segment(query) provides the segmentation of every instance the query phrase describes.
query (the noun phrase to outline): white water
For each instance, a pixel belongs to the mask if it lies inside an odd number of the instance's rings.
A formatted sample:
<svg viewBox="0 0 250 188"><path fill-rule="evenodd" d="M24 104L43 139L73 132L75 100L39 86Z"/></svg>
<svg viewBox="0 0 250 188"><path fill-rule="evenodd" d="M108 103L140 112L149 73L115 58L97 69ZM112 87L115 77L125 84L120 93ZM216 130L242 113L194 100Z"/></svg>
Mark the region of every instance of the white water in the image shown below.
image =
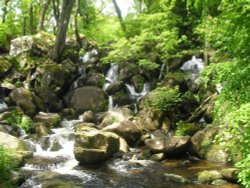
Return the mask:
<svg viewBox="0 0 250 188"><path fill-rule="evenodd" d="M134 99L136 99L136 103L137 102L150 91L149 83L144 83L144 86L142 92L139 93L135 91L135 87L133 85L125 84L128 90L129 90L130 96Z"/></svg>
<svg viewBox="0 0 250 188"><path fill-rule="evenodd" d="M194 74L198 74L199 73L203 70L204 66L204 63L202 59L198 58L197 58L194 56L192 56L192 59L184 63L180 69L188 73Z"/></svg>
<svg viewBox="0 0 250 188"><path fill-rule="evenodd" d="M7 109L8 107L6 103L4 101L0 100L0 111Z"/></svg>
<svg viewBox="0 0 250 188"><path fill-rule="evenodd" d="M92 50L87 52L81 57L80 58L80 63L85 63L89 61L93 58L94 58L94 55L95 57L98 53L96 49L92 49Z"/></svg>
<svg viewBox="0 0 250 188"><path fill-rule="evenodd" d="M107 82L103 85L103 89L105 92L107 88L108 88L110 84L115 82L116 80L117 82L118 72L118 68L119 68L117 64L111 64L111 66L106 75L105 80ZM110 94L109 99L108 109L109 111L112 110L114 108L113 99L113 98Z"/></svg>
<svg viewBox="0 0 250 188"><path fill-rule="evenodd" d="M159 80L161 81L162 80L164 75L164 71L166 67L166 63L164 63L161 65L160 72L158 79Z"/></svg>

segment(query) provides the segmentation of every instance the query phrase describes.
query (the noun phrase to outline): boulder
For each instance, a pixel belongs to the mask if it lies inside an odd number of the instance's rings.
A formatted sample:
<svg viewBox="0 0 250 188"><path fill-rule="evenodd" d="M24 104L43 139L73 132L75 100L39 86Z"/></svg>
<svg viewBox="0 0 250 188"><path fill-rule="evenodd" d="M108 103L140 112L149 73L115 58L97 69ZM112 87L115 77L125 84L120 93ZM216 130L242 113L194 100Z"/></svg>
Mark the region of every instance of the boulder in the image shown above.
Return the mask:
<svg viewBox="0 0 250 188"><path fill-rule="evenodd" d="M30 51L33 55L40 56L48 54L51 51L52 47L51 45L50 45L53 40L53 37L50 36L43 33L39 33L33 36L23 36L12 40L11 43L9 55L15 56L22 53L23 52Z"/></svg>
<svg viewBox="0 0 250 188"><path fill-rule="evenodd" d="M238 176L237 178L239 171L239 169L235 168L229 168L222 170L220 173L222 174L223 178L224 179L230 182L233 182L234 183L238 181Z"/></svg>
<svg viewBox="0 0 250 188"><path fill-rule="evenodd" d="M80 164L93 164L100 163L104 161L109 158L119 150L120 143L119 142L119 136L114 133L108 132L101 132L96 130L96 131L92 130L92 131L77 133L75 137L74 153L76 160L80 162Z"/></svg>
<svg viewBox="0 0 250 188"><path fill-rule="evenodd" d="M190 152L195 155L196 155L201 158L205 158L206 154L209 149L213 144L213 140L214 138L217 134L218 130L218 126L210 126L212 125L208 126L204 129L200 131L199 131L192 136L191 141Z"/></svg>
<svg viewBox="0 0 250 188"><path fill-rule="evenodd" d="M107 87L106 91L109 95L113 95L117 92L121 91L121 90L125 89L125 83L121 81L117 81L113 83L112 83Z"/></svg>
<svg viewBox="0 0 250 188"><path fill-rule="evenodd" d="M190 137L188 136L175 136L173 137L163 137L159 138L149 139L145 141L145 144L152 152L157 153L164 153L168 155L175 156L177 156L184 153L184 152L188 151L189 146L190 142Z"/></svg>
<svg viewBox="0 0 250 188"><path fill-rule="evenodd" d="M61 119L60 115L56 113L48 113L40 112L34 117L34 121L41 123L43 123L46 127L51 128L58 126L59 122L60 124Z"/></svg>
<svg viewBox="0 0 250 188"><path fill-rule="evenodd" d="M35 90L36 95L44 102L47 108L50 112L58 112L62 110L63 108L63 103L62 101L52 89L48 87L36 87Z"/></svg>
<svg viewBox="0 0 250 188"><path fill-rule="evenodd" d="M13 150L14 152L14 158L19 164L20 166L24 161L25 159L33 155L32 154L32 153L28 148L27 144L22 140L18 139L18 138L8 134L1 132L0 133L0 146L2 146L7 149Z"/></svg>
<svg viewBox="0 0 250 188"><path fill-rule="evenodd" d="M164 177L167 181L171 181L182 184L186 184L190 182L185 178L179 175L166 173L163 175Z"/></svg>
<svg viewBox="0 0 250 188"><path fill-rule="evenodd" d="M84 113L82 118L84 122L91 123L96 123L97 119L95 113L91 111L88 111L84 112Z"/></svg>
<svg viewBox="0 0 250 188"><path fill-rule="evenodd" d="M13 102L22 108L27 115L34 116L38 110L44 110L44 108L45 108L43 103L35 94L24 88L18 88L16 89L10 93L10 98L12 102Z"/></svg>
<svg viewBox="0 0 250 188"><path fill-rule="evenodd" d="M214 170L209 170L211 171L204 170L206 171L201 171L203 172L199 173L198 177L198 181L202 183L210 183L214 181L215 180L222 179L222 176L218 171Z"/></svg>
<svg viewBox="0 0 250 188"><path fill-rule="evenodd" d="M136 101L130 97L129 94L125 93L126 92L118 91L120 92L116 92L113 96L113 102L114 106L121 106L130 105L134 103Z"/></svg>
<svg viewBox="0 0 250 188"><path fill-rule="evenodd" d="M40 137L47 136L50 134L52 134L52 132L49 128L44 125L44 123L32 123L30 132L34 134L36 134Z"/></svg>
<svg viewBox="0 0 250 188"><path fill-rule="evenodd" d="M0 78L4 78L2 77L9 71L12 66L12 65L7 59L1 58L0 59Z"/></svg>
<svg viewBox="0 0 250 188"><path fill-rule="evenodd" d="M229 158L229 154L225 152L226 145L225 143L223 144L224 143L218 144L215 143L209 147L205 155L205 158L210 161L223 163L225 164L227 163Z"/></svg>
<svg viewBox="0 0 250 188"><path fill-rule="evenodd" d="M89 110L96 112L105 111L107 108L107 96L103 90L97 87L91 86L87 86L85 87L77 88L66 95L65 100L66 103L68 107L74 108L76 110L80 113Z"/></svg>
<svg viewBox="0 0 250 188"><path fill-rule="evenodd" d="M125 139L129 145L135 145L136 143L140 138L142 134L142 131L137 125L130 121L122 121L124 122L116 123L115 123L104 128L103 131L113 132L117 134Z"/></svg>

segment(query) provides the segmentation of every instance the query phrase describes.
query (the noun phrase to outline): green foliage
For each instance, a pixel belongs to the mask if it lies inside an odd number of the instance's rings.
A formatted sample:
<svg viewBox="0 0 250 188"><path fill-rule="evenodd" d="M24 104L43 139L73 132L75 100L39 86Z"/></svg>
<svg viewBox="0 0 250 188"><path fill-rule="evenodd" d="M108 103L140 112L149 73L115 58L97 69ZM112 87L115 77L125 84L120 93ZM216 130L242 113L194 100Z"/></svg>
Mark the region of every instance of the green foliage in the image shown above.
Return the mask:
<svg viewBox="0 0 250 188"><path fill-rule="evenodd" d="M153 91L150 94L145 100L144 102L144 106L147 108L149 108L156 112L163 112L172 114L177 108L179 104L181 101L181 95L178 88L177 87L173 88L165 87L161 87L157 88Z"/></svg>
<svg viewBox="0 0 250 188"><path fill-rule="evenodd" d="M184 136L189 135L191 136L199 130L201 129L196 125L192 123L187 123L185 122L181 121L175 124L177 125L176 129L176 135L179 136Z"/></svg>
<svg viewBox="0 0 250 188"><path fill-rule="evenodd" d="M21 112L17 110L13 110L10 115L6 120L9 124L17 126L21 128L27 132L27 133L30 132L31 124L31 119L27 116L23 116Z"/></svg>
<svg viewBox="0 0 250 188"><path fill-rule="evenodd" d="M14 187L12 183L10 182L11 172L16 168L15 163L13 163L13 155L12 151L6 149L2 146L0 146L0 170L1 174L0 179L0 187L5 187L7 188Z"/></svg>

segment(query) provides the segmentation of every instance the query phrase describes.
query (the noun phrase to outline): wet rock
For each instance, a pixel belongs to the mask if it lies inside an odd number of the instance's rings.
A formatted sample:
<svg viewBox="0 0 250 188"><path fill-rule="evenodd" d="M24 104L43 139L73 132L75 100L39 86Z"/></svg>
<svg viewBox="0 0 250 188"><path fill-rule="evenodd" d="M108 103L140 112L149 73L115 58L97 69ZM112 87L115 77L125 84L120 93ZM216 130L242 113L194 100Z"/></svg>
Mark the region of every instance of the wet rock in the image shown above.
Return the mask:
<svg viewBox="0 0 250 188"><path fill-rule="evenodd" d="M210 183L214 181L215 180L217 180L222 179L222 175L217 171L213 170L209 171L206 170L204 171L200 173L199 173L198 177L198 181L202 183Z"/></svg>
<svg viewBox="0 0 250 188"><path fill-rule="evenodd" d="M46 127L51 128L58 126L61 120L61 118L59 114L55 113L48 113L40 112L34 117L34 121L38 122L43 123Z"/></svg>
<svg viewBox="0 0 250 188"><path fill-rule="evenodd" d="M218 127L212 126L207 126L206 128L200 131L199 131L192 136L191 140L190 153L196 155L201 158L205 158L206 154L209 149L213 144L213 138L217 135L218 129Z"/></svg>
<svg viewBox="0 0 250 188"><path fill-rule="evenodd" d="M105 76L104 78L103 74L95 73L93 73L87 76L86 84L85 82L84 86L95 86L101 88L102 88L102 85L103 87L105 80Z"/></svg>
<svg viewBox="0 0 250 188"><path fill-rule="evenodd" d="M113 95L117 92L121 91L121 90L125 89L125 85L124 82L120 81L115 81L117 82L112 83L107 87L106 91L108 94L109 95Z"/></svg>
<svg viewBox="0 0 250 188"><path fill-rule="evenodd" d="M14 151L13 156L17 163L18 161L18 165L22 165L25 159L32 156L32 152L29 150L27 145L23 140L19 139L18 138L8 134L1 132L0 133L0 145L7 149L10 149Z"/></svg>
<svg viewBox="0 0 250 188"><path fill-rule="evenodd" d="M113 123L113 124L106 127L102 129L104 131L113 132L117 134L125 139L129 145L135 145L136 143L140 138L142 134L142 131L137 125L130 121L122 121L124 122L117 123Z"/></svg>
<svg viewBox="0 0 250 188"><path fill-rule="evenodd" d="M12 66L12 64L6 59L0 58L0 78L4 78L2 77L5 76L8 71L9 71Z"/></svg>
<svg viewBox="0 0 250 188"><path fill-rule="evenodd" d="M96 112L105 111L107 108L107 104L108 104L107 100L107 96L104 91L97 87L92 86L88 86L84 87L78 88L76 90L69 92L65 98L65 103L66 101L67 106L73 108L79 112L83 112L89 110Z"/></svg>
<svg viewBox="0 0 250 188"><path fill-rule="evenodd" d="M227 181L220 179L212 181L211 185L220 186L222 186L228 183Z"/></svg>
<svg viewBox="0 0 250 188"><path fill-rule="evenodd" d="M224 179L230 182L234 182L233 183L237 182L238 178L237 176L239 172L239 169L235 168L229 168L222 170L220 173L222 174L223 178Z"/></svg>
<svg viewBox="0 0 250 188"><path fill-rule="evenodd" d="M226 145L224 144L213 144L208 150L206 153L205 158L208 160L215 162L220 162L226 164L228 161L229 156L228 153L225 152L225 149Z"/></svg>
<svg viewBox="0 0 250 188"><path fill-rule="evenodd" d="M150 158L150 160L157 161L162 161L164 158L164 153L160 153L156 154L153 154Z"/></svg>
<svg viewBox="0 0 250 188"><path fill-rule="evenodd" d="M39 110L44 110L44 106L43 103L40 98L38 98L35 94L24 88L18 88L16 89L10 93L10 97L11 101L15 103L22 108L27 115L34 116L37 112Z"/></svg>
<svg viewBox="0 0 250 188"><path fill-rule="evenodd" d="M135 91L140 93L141 92L142 92L144 86L145 80L141 75L136 75L132 77L131 80L132 85L136 86L135 87Z"/></svg>
<svg viewBox="0 0 250 188"><path fill-rule="evenodd" d="M86 111L85 113L84 111L83 117L83 121L89 123L96 123L97 119L95 113L91 111Z"/></svg>
<svg viewBox="0 0 250 188"><path fill-rule="evenodd" d="M65 108L67 109L63 109L61 113L61 115L62 117L68 119L66 120L71 120L79 118L78 117L78 113L76 112L77 111L71 108Z"/></svg>
<svg viewBox="0 0 250 188"><path fill-rule="evenodd" d="M190 182L185 178L179 175L166 173L163 175L164 177L167 181L171 181L182 184L186 184Z"/></svg>
<svg viewBox="0 0 250 188"><path fill-rule="evenodd" d="M0 121L0 132L3 132L9 134L13 136L18 137L22 134L19 133L21 133L21 129L16 125L4 123L5 122L1 123Z"/></svg>
<svg viewBox="0 0 250 188"><path fill-rule="evenodd" d="M173 137L165 137L159 138L149 139L145 141L145 145L150 148L151 151L155 153L164 153L168 155L172 155L177 156L187 151L190 143L190 137L188 136L175 136Z"/></svg>
<svg viewBox="0 0 250 188"><path fill-rule="evenodd" d="M128 153L129 151L129 146L126 141L126 140L121 137L119 139L120 144L119 151L123 152L124 153Z"/></svg>
<svg viewBox="0 0 250 188"><path fill-rule="evenodd" d="M80 162L82 164L93 164L100 163L109 158L119 150L120 143L119 142L119 136L114 133L109 132L105 132L95 131L93 129L93 131L78 133L75 138L74 153L76 160Z"/></svg>
<svg viewBox="0 0 250 188"><path fill-rule="evenodd" d="M34 123L31 125L31 129L30 131L31 133L36 134L40 137L46 136L52 133L52 131L42 123Z"/></svg>
<svg viewBox="0 0 250 188"><path fill-rule="evenodd" d="M116 92L113 96L113 100L114 106L122 106L129 105L133 104L134 101L135 100L130 98L132 97L128 96L130 95L124 92L120 91L118 92Z"/></svg>
<svg viewBox="0 0 250 188"><path fill-rule="evenodd" d="M59 98L53 90L48 87L36 87L35 90L36 95L44 102L46 107L49 112L58 112L62 110L63 108L63 103L61 99L59 99Z"/></svg>
<svg viewBox="0 0 250 188"><path fill-rule="evenodd" d="M95 124L91 123L80 123L76 125L75 128L76 133L79 133L89 131L96 131Z"/></svg>
<svg viewBox="0 0 250 188"><path fill-rule="evenodd" d="M139 71L138 67L134 64L128 64L128 65L122 68L121 68L120 72L119 76L120 74L120 79L125 82L131 81L129 80L135 75L139 73Z"/></svg>

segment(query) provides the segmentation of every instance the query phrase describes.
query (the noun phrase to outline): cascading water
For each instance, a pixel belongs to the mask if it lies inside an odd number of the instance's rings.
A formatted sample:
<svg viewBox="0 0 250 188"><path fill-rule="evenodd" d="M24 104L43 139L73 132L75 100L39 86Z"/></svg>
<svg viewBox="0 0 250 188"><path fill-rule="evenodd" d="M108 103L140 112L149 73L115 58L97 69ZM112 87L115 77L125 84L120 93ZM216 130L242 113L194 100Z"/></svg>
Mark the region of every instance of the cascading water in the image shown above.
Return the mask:
<svg viewBox="0 0 250 188"><path fill-rule="evenodd" d="M162 80L164 75L164 71L166 68L166 63L164 63L161 65L160 72L158 79L159 80L161 81Z"/></svg>
<svg viewBox="0 0 250 188"><path fill-rule="evenodd" d="M103 89L104 91L108 88L110 84L115 83L113 82L117 81L118 73L118 68L119 68L117 64L111 64L111 66L106 75L105 79L106 83L104 84ZM109 102L108 109L111 110L114 108L113 99L112 95L110 95L109 98Z"/></svg>
<svg viewBox="0 0 250 188"><path fill-rule="evenodd" d="M0 102L0 112L3 111L8 108L7 104L3 101L1 99Z"/></svg>

